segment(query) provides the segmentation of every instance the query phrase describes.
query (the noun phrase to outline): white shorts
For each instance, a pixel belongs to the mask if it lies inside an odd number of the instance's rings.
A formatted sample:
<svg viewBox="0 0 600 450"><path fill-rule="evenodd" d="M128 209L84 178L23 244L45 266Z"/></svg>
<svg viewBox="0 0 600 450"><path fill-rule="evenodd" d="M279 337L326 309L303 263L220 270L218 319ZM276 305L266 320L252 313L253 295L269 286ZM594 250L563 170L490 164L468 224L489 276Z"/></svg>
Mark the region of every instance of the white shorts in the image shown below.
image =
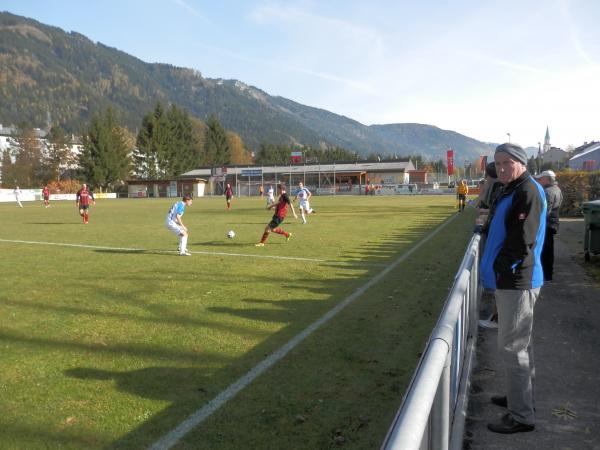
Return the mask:
<svg viewBox="0 0 600 450"><path fill-rule="evenodd" d="M166 222L166 226L170 231L179 236L183 234L183 230L180 225L175 222L171 220L167 220Z"/></svg>
<svg viewBox="0 0 600 450"><path fill-rule="evenodd" d="M274 197L267 197L267 206L268 206L275 203L275 201Z"/></svg>
<svg viewBox="0 0 600 450"><path fill-rule="evenodd" d="M299 207L304 210L309 212L312 211L310 208L308 200L303 200L299 202Z"/></svg>

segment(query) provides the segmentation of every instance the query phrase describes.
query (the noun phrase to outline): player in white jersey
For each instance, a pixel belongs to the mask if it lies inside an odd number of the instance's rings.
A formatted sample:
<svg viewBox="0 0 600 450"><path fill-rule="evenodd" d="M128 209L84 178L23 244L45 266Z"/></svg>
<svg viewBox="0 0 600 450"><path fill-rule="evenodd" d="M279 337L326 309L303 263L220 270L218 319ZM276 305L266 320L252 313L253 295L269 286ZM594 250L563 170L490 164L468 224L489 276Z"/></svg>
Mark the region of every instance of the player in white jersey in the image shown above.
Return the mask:
<svg viewBox="0 0 600 450"><path fill-rule="evenodd" d="M314 210L310 208L309 200L312 195L308 188L304 187L303 182L298 182L299 189L295 195L295 199L299 199L299 207L304 225L307 223L305 212L307 215L314 212Z"/></svg>
<svg viewBox="0 0 600 450"><path fill-rule="evenodd" d="M17 185L13 192L15 196L16 202L17 202L19 207L22 208L23 208L23 206L20 200L21 192L21 191L18 186Z"/></svg>
<svg viewBox="0 0 600 450"><path fill-rule="evenodd" d="M188 232L187 228L183 223L181 219L185 211L185 207L193 205L191 196L185 195L182 200L177 202L171 206L166 218L166 224L167 228L179 237L179 256L191 256L191 253L187 250Z"/></svg>
<svg viewBox="0 0 600 450"><path fill-rule="evenodd" d="M271 184L268 186L267 195L267 206L269 206L275 203L274 194L274 190Z"/></svg>

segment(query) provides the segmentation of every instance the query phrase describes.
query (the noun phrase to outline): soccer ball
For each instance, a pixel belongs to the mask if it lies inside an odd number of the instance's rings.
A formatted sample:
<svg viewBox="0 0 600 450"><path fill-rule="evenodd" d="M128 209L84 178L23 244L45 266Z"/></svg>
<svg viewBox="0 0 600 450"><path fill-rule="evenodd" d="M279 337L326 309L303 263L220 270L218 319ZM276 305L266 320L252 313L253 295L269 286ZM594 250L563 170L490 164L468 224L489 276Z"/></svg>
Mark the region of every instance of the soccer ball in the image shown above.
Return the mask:
<svg viewBox="0 0 600 450"><path fill-rule="evenodd" d="M235 232L232 230L231 230L227 232L227 237L231 239L233 239L235 236Z"/></svg>

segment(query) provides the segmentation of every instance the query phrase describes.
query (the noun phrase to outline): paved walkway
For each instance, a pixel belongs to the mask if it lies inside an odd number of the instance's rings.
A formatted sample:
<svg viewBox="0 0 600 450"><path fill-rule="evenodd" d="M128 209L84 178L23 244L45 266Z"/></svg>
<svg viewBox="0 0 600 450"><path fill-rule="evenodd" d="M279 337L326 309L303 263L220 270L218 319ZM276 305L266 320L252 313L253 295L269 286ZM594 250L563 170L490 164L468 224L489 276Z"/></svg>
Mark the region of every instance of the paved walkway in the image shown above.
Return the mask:
<svg viewBox="0 0 600 450"><path fill-rule="evenodd" d="M588 276L578 262L582 260L583 220L561 220L561 231L555 242L556 255L554 282L544 286L535 307L534 326L534 342L536 373L536 397L537 423L535 432L504 435L492 433L485 428L488 422L498 420L506 410L489 403L490 395L504 392L504 377L496 348L496 330L479 330L477 359L472 378L471 392L464 444L464 450L526 449L561 450L600 450L600 288ZM489 309L489 300L483 299L482 309Z"/></svg>

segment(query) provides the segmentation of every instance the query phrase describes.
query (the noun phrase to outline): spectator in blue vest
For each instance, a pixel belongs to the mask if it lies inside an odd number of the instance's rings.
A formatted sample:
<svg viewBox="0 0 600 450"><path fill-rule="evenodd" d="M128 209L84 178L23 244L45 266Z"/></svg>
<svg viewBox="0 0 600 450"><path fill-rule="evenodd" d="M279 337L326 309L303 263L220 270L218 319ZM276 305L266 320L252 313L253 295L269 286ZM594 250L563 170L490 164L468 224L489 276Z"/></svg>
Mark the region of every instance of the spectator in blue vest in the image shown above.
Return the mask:
<svg viewBox="0 0 600 450"><path fill-rule="evenodd" d="M532 332L534 305L543 284L543 273L540 259L546 226L546 201L543 189L533 178L527 170L527 156L525 151L516 144L506 143L497 147L494 156L497 175L503 186L490 212L490 217L484 230L487 236L481 263L481 280L484 288L493 290L498 311L498 347L506 374L506 395L493 396L491 402L508 409L499 422L488 424L488 429L497 433L510 434L535 430L534 371Z"/></svg>

